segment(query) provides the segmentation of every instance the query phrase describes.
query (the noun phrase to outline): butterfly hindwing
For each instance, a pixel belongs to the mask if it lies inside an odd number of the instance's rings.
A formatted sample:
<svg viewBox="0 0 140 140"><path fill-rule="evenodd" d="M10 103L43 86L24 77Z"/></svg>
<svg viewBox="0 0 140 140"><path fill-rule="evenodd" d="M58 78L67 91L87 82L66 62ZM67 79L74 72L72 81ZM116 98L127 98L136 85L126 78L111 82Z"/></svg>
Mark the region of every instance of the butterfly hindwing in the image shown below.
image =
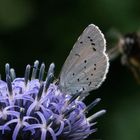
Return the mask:
<svg viewBox="0 0 140 140"><path fill-rule="evenodd" d="M90 24L84 31L78 39L70 53L64 64L60 74L60 84L59 82L60 87L64 92L68 93L73 94L81 90L82 89L84 93L88 92L99 87L99 86L105 78L108 68L108 58L106 54L105 53L106 47L106 43L103 35L97 26Z"/></svg>

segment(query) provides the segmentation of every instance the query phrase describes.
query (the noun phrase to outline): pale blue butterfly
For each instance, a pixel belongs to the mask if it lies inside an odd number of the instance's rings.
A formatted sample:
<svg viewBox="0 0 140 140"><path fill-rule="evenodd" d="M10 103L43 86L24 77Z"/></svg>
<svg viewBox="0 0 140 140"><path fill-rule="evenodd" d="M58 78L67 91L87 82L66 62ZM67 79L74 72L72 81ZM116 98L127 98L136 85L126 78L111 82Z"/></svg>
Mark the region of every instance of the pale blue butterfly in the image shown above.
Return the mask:
<svg viewBox="0 0 140 140"><path fill-rule="evenodd" d="M98 27L92 24L90 24L83 32L74 45L62 68L59 79L60 79L59 84L59 86L63 93L74 94L80 91L84 94L89 92L89 91L97 89L102 83L105 80L109 65L109 60L107 55L105 51L106 51L106 41L103 34L102 33Z"/></svg>

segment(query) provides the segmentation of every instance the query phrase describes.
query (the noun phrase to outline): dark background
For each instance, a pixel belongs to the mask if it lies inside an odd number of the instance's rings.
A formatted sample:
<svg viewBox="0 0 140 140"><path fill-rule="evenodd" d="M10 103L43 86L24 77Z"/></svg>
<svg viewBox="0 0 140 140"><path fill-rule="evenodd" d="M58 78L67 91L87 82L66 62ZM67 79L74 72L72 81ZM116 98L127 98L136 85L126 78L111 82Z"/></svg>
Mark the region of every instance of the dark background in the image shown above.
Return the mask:
<svg viewBox="0 0 140 140"><path fill-rule="evenodd" d="M119 0L115 1L111 0L63 0L59 1L53 0L0 0L0 71L3 79L5 78L4 71L4 66L7 62L11 64L11 67L14 67L18 76L22 77L23 75L26 64L32 64L37 59L42 62L46 62L47 67L51 62L55 62L56 66L55 75L57 76L68 54L78 37L87 25L93 23L98 26L106 36L108 49L111 46L110 39L107 34L110 30L114 29L123 34L134 31L138 31L140 27L140 0ZM92 92L85 102L88 104L97 97L102 98L102 102L89 113L91 114L103 108L107 109L107 113L102 118L98 119L97 127L99 128L97 133L94 134L87 139L120 140L140 140L140 87L136 82L131 72L125 67L121 65L119 57L110 64L109 72L106 80L100 89Z"/></svg>

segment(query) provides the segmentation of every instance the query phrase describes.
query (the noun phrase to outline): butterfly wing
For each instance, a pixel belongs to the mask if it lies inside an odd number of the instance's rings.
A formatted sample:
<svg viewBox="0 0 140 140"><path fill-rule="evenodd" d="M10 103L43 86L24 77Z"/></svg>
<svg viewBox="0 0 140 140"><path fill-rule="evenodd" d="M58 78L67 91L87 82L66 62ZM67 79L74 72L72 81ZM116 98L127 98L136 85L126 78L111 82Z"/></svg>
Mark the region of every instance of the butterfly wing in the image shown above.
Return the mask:
<svg viewBox="0 0 140 140"><path fill-rule="evenodd" d="M108 58L105 52L106 48L106 42L103 35L97 26L96 26L92 24L86 28L78 39L70 53L63 66L60 75L60 79L59 83L60 89L64 92L72 94L74 94L79 91L82 90L83 93L86 93L99 87L104 80L106 76L106 74L108 70L108 64L109 66Z"/></svg>

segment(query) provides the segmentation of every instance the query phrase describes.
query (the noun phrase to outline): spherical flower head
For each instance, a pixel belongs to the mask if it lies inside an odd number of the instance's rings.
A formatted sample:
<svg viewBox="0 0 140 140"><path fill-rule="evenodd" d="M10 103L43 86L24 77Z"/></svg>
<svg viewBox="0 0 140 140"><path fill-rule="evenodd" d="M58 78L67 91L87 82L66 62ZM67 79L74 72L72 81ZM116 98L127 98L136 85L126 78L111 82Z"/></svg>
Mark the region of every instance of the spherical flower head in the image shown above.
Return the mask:
<svg viewBox="0 0 140 140"><path fill-rule="evenodd" d="M65 93L62 93L58 86L57 82L53 82L54 68L53 62L50 66L45 80L44 80L45 70L45 66L43 62L40 68L38 68L39 62L35 61L33 69L31 74L31 65L27 65L25 72L24 78L16 78L14 69L10 69L9 63L5 65L6 74L6 82L1 80L0 81L0 137L2 140L9 139L15 140L20 139L26 140L30 139L53 140L83 140L89 136L92 133L96 131L94 120L101 115L105 113L105 109L100 111L87 118L86 115L90 109L92 109L101 99L97 99L88 106L85 105L82 100L83 99L80 92L74 95L69 95ZM30 74L32 75L30 79Z"/></svg>

